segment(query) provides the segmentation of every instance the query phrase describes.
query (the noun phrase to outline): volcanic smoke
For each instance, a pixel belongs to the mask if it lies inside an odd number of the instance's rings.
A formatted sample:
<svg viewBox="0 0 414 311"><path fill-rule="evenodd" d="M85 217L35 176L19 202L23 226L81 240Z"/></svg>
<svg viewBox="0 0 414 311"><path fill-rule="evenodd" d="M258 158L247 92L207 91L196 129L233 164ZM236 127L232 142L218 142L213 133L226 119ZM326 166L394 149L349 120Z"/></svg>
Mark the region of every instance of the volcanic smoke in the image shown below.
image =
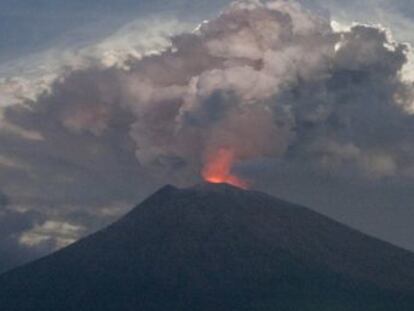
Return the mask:
<svg viewBox="0 0 414 311"><path fill-rule="evenodd" d="M248 182L232 174L231 170L235 159L234 151L230 149L225 148L221 148L215 153L209 156L202 172L202 176L207 182L214 183L225 183L244 189L248 189Z"/></svg>

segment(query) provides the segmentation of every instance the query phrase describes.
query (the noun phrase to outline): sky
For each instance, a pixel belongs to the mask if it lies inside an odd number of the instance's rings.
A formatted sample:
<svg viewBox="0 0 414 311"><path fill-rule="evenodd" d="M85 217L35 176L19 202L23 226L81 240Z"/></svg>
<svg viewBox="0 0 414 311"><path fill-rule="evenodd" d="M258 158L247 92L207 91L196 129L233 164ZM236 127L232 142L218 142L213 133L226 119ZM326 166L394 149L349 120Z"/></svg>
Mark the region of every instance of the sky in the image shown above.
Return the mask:
<svg viewBox="0 0 414 311"><path fill-rule="evenodd" d="M407 0L341 1L337 0L261 1L152 1L20 1L2 0L0 7L0 272L56 250L116 220L166 182L185 187L201 181L201 172L206 161L226 151L234 160L234 173L248 181L251 187L306 206L369 234L414 251L414 139L414 71L412 50L414 10Z"/></svg>

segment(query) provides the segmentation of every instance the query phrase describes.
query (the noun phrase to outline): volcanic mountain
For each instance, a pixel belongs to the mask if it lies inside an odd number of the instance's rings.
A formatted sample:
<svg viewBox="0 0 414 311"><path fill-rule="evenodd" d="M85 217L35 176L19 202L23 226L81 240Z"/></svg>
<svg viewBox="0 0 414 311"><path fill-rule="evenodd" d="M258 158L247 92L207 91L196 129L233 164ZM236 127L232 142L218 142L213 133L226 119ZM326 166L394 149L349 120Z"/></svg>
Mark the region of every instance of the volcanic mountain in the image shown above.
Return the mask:
<svg viewBox="0 0 414 311"><path fill-rule="evenodd" d="M408 252L360 233L303 207L277 199L263 193L243 190L224 184L202 184L182 190L169 185L162 188L117 222L107 228L47 257L9 272L0 277L0 310L15 311L133 311L197 311L264 310L291 311L414 311L414 255Z"/></svg>

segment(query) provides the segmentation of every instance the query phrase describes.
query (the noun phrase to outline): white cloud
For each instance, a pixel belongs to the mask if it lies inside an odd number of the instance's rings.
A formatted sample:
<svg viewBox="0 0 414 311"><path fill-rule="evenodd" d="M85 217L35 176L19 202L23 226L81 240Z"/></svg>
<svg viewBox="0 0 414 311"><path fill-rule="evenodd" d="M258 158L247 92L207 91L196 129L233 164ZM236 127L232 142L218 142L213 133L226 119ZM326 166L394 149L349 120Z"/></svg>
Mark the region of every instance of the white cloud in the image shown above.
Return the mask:
<svg viewBox="0 0 414 311"><path fill-rule="evenodd" d="M21 102L28 99L34 100L41 92L49 91L52 84L57 79L63 77L66 72L91 66L109 67L113 66L124 67L129 58L139 59L146 55L159 53L171 45L170 38L175 35L186 31L190 31L195 27L194 23L182 21L170 16L153 15L130 22L100 42L96 42L80 47L72 48L68 46L53 48L34 54L25 56L19 59L0 64L0 108Z"/></svg>
<svg viewBox="0 0 414 311"><path fill-rule="evenodd" d="M84 229L82 226L74 225L63 221L49 220L40 225L39 225L30 230L25 232L20 236L19 241L22 245L33 247L41 245L43 243L48 243L53 242L56 248L61 248L66 246L76 241L81 235Z"/></svg>

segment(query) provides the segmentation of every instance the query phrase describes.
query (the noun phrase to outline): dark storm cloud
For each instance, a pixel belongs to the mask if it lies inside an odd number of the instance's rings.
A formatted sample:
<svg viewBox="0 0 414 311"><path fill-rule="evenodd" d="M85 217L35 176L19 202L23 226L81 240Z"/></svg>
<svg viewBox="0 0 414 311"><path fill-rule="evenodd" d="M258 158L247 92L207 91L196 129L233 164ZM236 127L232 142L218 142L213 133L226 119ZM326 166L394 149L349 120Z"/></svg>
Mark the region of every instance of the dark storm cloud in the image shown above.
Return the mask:
<svg viewBox="0 0 414 311"><path fill-rule="evenodd" d="M303 81L290 90L281 94L282 101L294 107L297 123L297 143L292 145L291 152L303 158L310 157L328 167L352 169L354 163L356 169L373 177L412 175L413 164L410 156L412 143L413 117L405 111L404 105L412 104L412 96L405 97L407 88L412 88L412 85L401 82L400 71L406 60L406 49L404 45L390 46L385 33L378 29L365 26L354 26L349 33L343 34L329 73L329 77L319 80Z"/></svg>
<svg viewBox="0 0 414 311"><path fill-rule="evenodd" d="M414 117L410 112L414 100L411 82L403 81L400 72L407 60L408 46L394 42L383 29L359 24L348 31L336 32L331 29L329 20L314 15L295 4L279 1L260 4L251 2L234 4L215 19L201 25L197 31L172 38L172 47L164 52L141 59L130 59L122 68L104 69L93 67L67 73L55 82L50 91L35 100L7 108L3 116L9 125L0 134L0 181L13 206L35 211L47 219L41 224L15 231L23 245L42 245L51 235L61 233L60 245L96 228L121 214L127 205L131 206L159 185L170 182L185 186L197 181L206 158L221 148L232 148L237 159L236 168L260 188L303 203L318 203L310 192L334 188L342 193L353 193L348 187L353 184L365 190L373 185L387 190L390 184L397 189L409 189L414 177L414 147L413 143ZM345 217L349 223L362 224ZM403 204L413 204L407 198ZM366 191L374 198L375 192ZM297 186L285 184L288 180Z"/></svg>

